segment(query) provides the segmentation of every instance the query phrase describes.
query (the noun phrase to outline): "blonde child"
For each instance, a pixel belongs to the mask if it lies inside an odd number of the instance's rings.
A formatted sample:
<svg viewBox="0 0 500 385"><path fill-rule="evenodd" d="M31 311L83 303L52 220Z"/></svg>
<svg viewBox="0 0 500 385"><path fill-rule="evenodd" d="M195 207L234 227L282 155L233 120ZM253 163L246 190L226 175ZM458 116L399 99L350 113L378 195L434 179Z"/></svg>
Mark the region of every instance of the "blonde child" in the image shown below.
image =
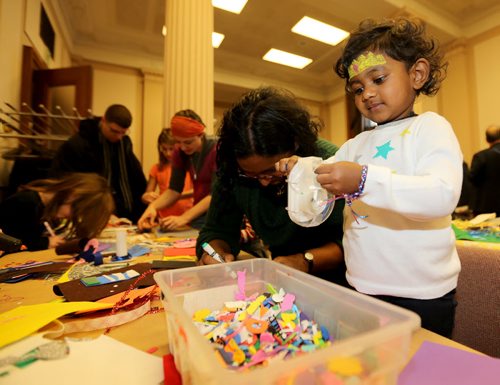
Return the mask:
<svg viewBox="0 0 500 385"><path fill-rule="evenodd" d="M159 156L159 162L151 167L146 190L142 197L142 201L147 204L151 203L159 197L162 193L168 189L172 170L171 160L175 147L175 141L169 128L163 129L158 137L157 145ZM180 199L171 206L158 210L161 219L170 215L180 215L193 206L192 191L193 185L190 177L188 173L186 176L184 189ZM158 186L159 193L155 192Z"/></svg>
<svg viewBox="0 0 500 385"><path fill-rule="evenodd" d="M451 224L451 215L459 199L462 180L462 156L458 141L449 122L438 114L429 111L417 116L412 108L418 94L435 95L445 74L446 67L434 41L426 36L424 26L420 22L399 18L378 23L371 20L364 21L351 36L335 68L338 75L346 81L346 87L360 113L377 124L376 128L361 133L344 144L335 155L314 170L321 186L338 197L346 198L343 243L347 268L346 279L358 291L412 310L420 315L423 327L449 337L452 331L456 303L454 297L460 265ZM283 173L289 172L298 158L281 159L275 167Z"/></svg>

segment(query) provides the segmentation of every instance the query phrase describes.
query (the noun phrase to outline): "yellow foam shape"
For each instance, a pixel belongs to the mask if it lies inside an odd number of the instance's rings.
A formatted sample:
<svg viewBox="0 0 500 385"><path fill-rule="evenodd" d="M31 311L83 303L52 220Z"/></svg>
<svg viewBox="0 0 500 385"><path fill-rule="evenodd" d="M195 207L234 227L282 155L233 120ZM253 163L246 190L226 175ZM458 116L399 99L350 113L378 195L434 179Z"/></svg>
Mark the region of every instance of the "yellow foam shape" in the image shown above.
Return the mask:
<svg viewBox="0 0 500 385"><path fill-rule="evenodd" d="M211 313L209 309L201 309L197 311L196 311L193 316L193 320L197 322L203 322L206 317Z"/></svg>
<svg viewBox="0 0 500 385"><path fill-rule="evenodd" d="M261 295L254 301L249 305L247 309L247 313L251 315L252 314L256 311L265 300L267 298L263 295Z"/></svg>
<svg viewBox="0 0 500 385"><path fill-rule="evenodd" d="M234 353L232 359L233 357L233 362L235 362L239 364L243 363L245 360L245 356L244 352L240 349L237 349Z"/></svg>
<svg viewBox="0 0 500 385"><path fill-rule="evenodd" d="M283 321L283 322L288 323L292 322L296 318L296 314L294 313L281 313L281 317Z"/></svg>
<svg viewBox="0 0 500 385"><path fill-rule="evenodd" d="M336 373L342 376L354 376L358 375L362 373L362 366L358 358L352 357L337 357L332 359L328 363L328 370L332 372Z"/></svg>

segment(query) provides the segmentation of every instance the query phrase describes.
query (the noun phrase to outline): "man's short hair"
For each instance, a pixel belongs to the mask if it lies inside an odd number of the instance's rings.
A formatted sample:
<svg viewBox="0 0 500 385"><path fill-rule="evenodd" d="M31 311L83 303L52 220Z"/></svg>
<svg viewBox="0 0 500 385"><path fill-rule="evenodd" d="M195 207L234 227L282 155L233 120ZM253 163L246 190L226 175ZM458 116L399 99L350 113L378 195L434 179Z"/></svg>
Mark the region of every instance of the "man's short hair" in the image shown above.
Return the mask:
<svg viewBox="0 0 500 385"><path fill-rule="evenodd" d="M107 108L104 117L107 122L114 123L118 125L123 128L129 128L132 122L132 116L130 111L123 105L117 104L113 104Z"/></svg>
<svg viewBox="0 0 500 385"><path fill-rule="evenodd" d="M500 140L500 126L498 125L490 125L486 130L486 139L488 143L492 143L496 141Z"/></svg>

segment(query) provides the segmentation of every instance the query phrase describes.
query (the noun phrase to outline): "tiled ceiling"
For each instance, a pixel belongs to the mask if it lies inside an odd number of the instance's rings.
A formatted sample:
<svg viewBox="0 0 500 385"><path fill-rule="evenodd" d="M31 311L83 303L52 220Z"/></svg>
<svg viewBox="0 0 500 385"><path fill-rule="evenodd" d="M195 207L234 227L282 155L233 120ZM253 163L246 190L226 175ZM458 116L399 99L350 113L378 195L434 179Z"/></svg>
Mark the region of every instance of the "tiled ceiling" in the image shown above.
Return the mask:
<svg viewBox="0 0 500 385"><path fill-rule="evenodd" d="M250 0L240 15L214 8L214 30L226 35L221 47L214 50L215 70L215 98L220 101L230 101L246 88L263 84L274 84L288 87L297 93L313 99L323 99L338 81L333 74L332 66L339 54L339 46L335 47L292 33L290 28L305 15L349 31L354 29L362 19L369 17L376 19L404 14L416 16L426 20L430 32L444 45L450 42L495 23L492 19L500 15L500 0L363 0L349 1L341 0ZM73 57L159 71L163 70L163 39L161 32L165 17L165 0L51 0L52 5L69 37ZM260 60L271 47L312 58L313 62L302 70L294 69Z"/></svg>

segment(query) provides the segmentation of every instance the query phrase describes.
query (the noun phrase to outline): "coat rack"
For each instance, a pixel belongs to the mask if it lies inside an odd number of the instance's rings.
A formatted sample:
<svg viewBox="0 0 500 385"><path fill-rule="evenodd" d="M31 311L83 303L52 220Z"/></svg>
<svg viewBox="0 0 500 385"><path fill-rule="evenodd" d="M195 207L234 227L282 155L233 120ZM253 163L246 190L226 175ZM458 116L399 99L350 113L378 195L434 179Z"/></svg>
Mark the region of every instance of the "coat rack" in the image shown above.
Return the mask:
<svg viewBox="0 0 500 385"><path fill-rule="evenodd" d="M26 103L22 103L22 109L18 110L9 103L4 102L6 108L0 108L0 138L13 138L18 139L18 144L16 148L11 148L3 153L2 158L10 160L16 160L22 158L51 158L58 146L57 142L61 142L65 141L72 135L77 132L79 123L82 120L92 116L91 110L87 111L88 115L84 117L80 114L76 108L73 108L71 114L67 114L60 106L55 106L56 113L51 112L47 107L42 104L38 105L39 112L36 111Z"/></svg>

